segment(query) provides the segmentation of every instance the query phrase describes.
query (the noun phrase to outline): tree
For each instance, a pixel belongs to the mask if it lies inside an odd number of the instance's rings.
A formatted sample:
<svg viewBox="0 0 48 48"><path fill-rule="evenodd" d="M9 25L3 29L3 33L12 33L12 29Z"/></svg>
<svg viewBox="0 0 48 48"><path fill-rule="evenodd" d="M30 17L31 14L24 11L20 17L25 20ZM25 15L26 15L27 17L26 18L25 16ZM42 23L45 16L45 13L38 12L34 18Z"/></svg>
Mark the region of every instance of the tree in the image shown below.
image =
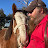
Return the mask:
<svg viewBox="0 0 48 48"><path fill-rule="evenodd" d="M7 16L6 17L5 23L10 23L11 19L12 21L13 15L14 14L10 14Z"/></svg>
<svg viewBox="0 0 48 48"><path fill-rule="evenodd" d="M13 18L13 14L9 14L7 17L7 20L11 20Z"/></svg>
<svg viewBox="0 0 48 48"><path fill-rule="evenodd" d="M3 9L0 9L0 29L1 29L3 25L4 27L5 21L6 14L5 16Z"/></svg>
<svg viewBox="0 0 48 48"><path fill-rule="evenodd" d="M26 8L32 0L13 0L17 2L15 3L19 5L17 6L21 6L20 9L22 6L22 9Z"/></svg>
<svg viewBox="0 0 48 48"><path fill-rule="evenodd" d="M5 15L3 9L0 9L0 16L5 17L7 16Z"/></svg>

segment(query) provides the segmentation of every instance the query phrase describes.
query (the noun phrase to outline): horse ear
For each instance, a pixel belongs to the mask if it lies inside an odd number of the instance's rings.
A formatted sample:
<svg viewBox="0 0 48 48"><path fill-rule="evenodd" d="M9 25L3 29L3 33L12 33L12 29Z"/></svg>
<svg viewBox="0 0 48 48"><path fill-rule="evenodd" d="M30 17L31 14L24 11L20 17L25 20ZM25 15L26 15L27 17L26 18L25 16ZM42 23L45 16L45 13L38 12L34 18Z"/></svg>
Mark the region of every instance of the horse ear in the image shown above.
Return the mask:
<svg viewBox="0 0 48 48"><path fill-rule="evenodd" d="M15 4L16 3L13 3L12 8L13 12L13 16L14 16L17 10L17 8Z"/></svg>

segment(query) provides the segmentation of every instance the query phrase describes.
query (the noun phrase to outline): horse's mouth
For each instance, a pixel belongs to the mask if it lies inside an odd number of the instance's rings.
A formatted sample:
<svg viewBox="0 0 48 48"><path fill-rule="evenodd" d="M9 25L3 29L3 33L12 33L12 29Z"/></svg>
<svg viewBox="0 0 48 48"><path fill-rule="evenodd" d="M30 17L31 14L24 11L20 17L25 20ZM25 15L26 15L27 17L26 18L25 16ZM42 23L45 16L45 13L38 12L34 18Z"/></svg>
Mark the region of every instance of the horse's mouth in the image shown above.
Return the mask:
<svg viewBox="0 0 48 48"><path fill-rule="evenodd" d="M21 43L21 45L26 47L28 44L28 40L23 43Z"/></svg>

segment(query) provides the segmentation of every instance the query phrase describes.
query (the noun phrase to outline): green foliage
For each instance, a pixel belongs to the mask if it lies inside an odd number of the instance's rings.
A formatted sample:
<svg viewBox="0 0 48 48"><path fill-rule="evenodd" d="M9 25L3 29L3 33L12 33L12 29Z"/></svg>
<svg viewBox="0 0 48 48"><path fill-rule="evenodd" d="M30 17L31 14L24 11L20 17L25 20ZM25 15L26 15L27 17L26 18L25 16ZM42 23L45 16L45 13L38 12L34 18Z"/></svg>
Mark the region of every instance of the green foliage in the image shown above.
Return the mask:
<svg viewBox="0 0 48 48"><path fill-rule="evenodd" d="M0 16L6 17L6 15L4 13L3 9L0 9Z"/></svg>
<svg viewBox="0 0 48 48"><path fill-rule="evenodd" d="M0 9L0 26L1 28L0 29L1 29L3 25L4 27L5 21L6 14L5 16L3 9Z"/></svg>
<svg viewBox="0 0 48 48"><path fill-rule="evenodd" d="M12 20L13 16L13 14L10 14L7 16L7 20Z"/></svg>

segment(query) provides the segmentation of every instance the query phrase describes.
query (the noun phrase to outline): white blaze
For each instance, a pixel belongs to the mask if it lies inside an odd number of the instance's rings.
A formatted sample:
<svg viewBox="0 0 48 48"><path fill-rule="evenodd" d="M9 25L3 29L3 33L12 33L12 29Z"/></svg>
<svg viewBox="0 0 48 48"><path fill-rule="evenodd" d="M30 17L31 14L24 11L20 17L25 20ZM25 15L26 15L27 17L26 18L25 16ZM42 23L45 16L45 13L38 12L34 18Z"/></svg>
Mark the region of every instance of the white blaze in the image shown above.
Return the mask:
<svg viewBox="0 0 48 48"><path fill-rule="evenodd" d="M19 33L22 41L23 39L25 42L26 38L26 33L25 22L25 18L26 16L21 12L16 12L14 16L15 16L15 18L17 25L15 28L15 32L17 28L19 29Z"/></svg>

